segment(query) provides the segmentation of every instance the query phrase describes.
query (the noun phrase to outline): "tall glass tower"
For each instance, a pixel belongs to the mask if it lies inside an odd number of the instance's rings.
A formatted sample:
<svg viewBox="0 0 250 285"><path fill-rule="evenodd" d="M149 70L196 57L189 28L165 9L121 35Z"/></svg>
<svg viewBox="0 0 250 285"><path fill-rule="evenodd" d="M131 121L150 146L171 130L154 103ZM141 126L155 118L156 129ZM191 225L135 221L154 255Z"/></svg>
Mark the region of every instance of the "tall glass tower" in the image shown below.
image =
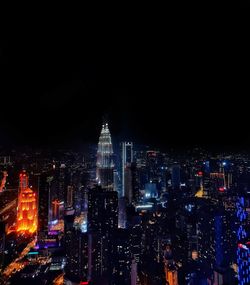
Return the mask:
<svg viewBox="0 0 250 285"><path fill-rule="evenodd" d="M113 150L111 136L108 125L108 123L106 123L102 125L101 135L100 133L97 154L97 162L96 179L98 183L102 188L108 190L106 191L110 191L114 190L114 171L113 154Z"/></svg>
<svg viewBox="0 0 250 285"><path fill-rule="evenodd" d="M126 168L129 166L131 166L131 164L133 161L133 143L131 142L122 142L122 195L120 196L125 196L125 189L126 183L125 179L126 175Z"/></svg>

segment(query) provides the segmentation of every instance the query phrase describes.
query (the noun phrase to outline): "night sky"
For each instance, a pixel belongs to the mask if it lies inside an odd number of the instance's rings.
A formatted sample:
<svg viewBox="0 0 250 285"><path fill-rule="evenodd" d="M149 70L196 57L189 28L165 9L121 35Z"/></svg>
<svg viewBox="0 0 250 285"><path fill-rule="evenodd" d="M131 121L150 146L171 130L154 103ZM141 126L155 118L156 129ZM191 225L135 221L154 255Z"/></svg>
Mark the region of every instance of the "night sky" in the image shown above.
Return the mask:
<svg viewBox="0 0 250 285"><path fill-rule="evenodd" d="M103 115L108 114L112 134L117 140L129 139L159 147L177 147L184 148L199 145L210 147L222 147L230 146L239 148L248 146L250 140L248 102L242 98L238 74L235 70L237 62L228 45L220 45L220 37L211 41L207 34L196 39L196 33L195 34L177 35L167 41L158 37L143 40L135 39L130 43L120 40L110 47L99 41L101 48L89 46L87 41L66 38L8 39L1 41L1 107L0 144L43 146L73 145L85 142L97 142Z"/></svg>

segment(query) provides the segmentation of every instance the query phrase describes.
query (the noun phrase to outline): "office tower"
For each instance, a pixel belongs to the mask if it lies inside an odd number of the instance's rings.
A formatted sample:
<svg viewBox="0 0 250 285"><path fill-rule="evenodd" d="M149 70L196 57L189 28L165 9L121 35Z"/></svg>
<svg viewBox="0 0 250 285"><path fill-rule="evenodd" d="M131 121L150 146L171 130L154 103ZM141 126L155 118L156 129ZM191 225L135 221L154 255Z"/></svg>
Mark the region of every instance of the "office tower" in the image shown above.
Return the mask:
<svg viewBox="0 0 250 285"><path fill-rule="evenodd" d="M133 199L133 191L132 176L131 165L127 165L123 172L124 178L124 196L125 196L128 203L131 204Z"/></svg>
<svg viewBox="0 0 250 285"><path fill-rule="evenodd" d="M52 201L52 221L55 221L60 219L60 201L58 199L54 199L56 200Z"/></svg>
<svg viewBox="0 0 250 285"><path fill-rule="evenodd" d="M114 171L113 154L113 150L110 132L109 130L108 123L106 123L102 125L101 135L100 133L97 153L96 178L97 181L100 186L107 191L114 190Z"/></svg>
<svg viewBox="0 0 250 285"><path fill-rule="evenodd" d="M115 168L114 171L114 191L117 191L119 196L121 192L120 187L121 186L120 183L120 178L119 173Z"/></svg>
<svg viewBox="0 0 250 285"><path fill-rule="evenodd" d="M87 233L83 233L78 229L74 228L75 210L67 208L65 212L65 245L66 257L65 276L65 280L69 280L72 282L77 282L78 284L81 282L88 282L88 237Z"/></svg>
<svg viewBox="0 0 250 285"><path fill-rule="evenodd" d="M127 167L129 167L133 161L133 143L131 142L122 142L122 195L120 196L125 196L127 180L126 182L126 171ZM128 182L129 184L129 181Z"/></svg>
<svg viewBox="0 0 250 285"><path fill-rule="evenodd" d="M159 152L157 151L147 151L146 156L147 175L147 178L148 182L152 181L156 181L157 179L158 162Z"/></svg>
<svg viewBox="0 0 250 285"><path fill-rule="evenodd" d="M116 284L123 285L129 284L130 280L131 266L130 245L129 240L129 235L128 230L124 229L119 229L114 232L113 240L111 250L112 256L111 263L112 269L111 267L112 277L112 284Z"/></svg>
<svg viewBox="0 0 250 285"><path fill-rule="evenodd" d="M139 203L140 195L139 186L138 177L137 166L135 162L134 161L131 165L130 170L131 170L132 180L132 195L133 193L132 199L134 204L138 204Z"/></svg>
<svg viewBox="0 0 250 285"><path fill-rule="evenodd" d="M68 186L67 189L67 195L66 204L66 208L71 207L75 206L74 205L74 190L73 186Z"/></svg>
<svg viewBox="0 0 250 285"><path fill-rule="evenodd" d="M116 191L107 192L99 186L97 186L89 191L88 198L88 219L89 229L93 231L97 231L103 233L110 232L118 228L118 196Z"/></svg>
<svg viewBox="0 0 250 285"><path fill-rule="evenodd" d="M171 175L172 185L173 189L180 189L180 166L178 165L173 165L172 167L172 171Z"/></svg>
<svg viewBox="0 0 250 285"><path fill-rule="evenodd" d="M233 244L236 244L236 235L234 234L235 222L235 217L231 215L231 213L222 209L218 209L215 214L214 221L214 237L215 259L215 268L220 268L218 269L227 268L230 266L230 260L233 260L235 255L234 248Z"/></svg>
<svg viewBox="0 0 250 285"><path fill-rule="evenodd" d="M142 250L142 238L143 234L142 229L142 220L141 216L137 215L136 215L132 217L130 225L130 230L129 228L130 234L130 249L132 257L132 258L136 264L140 264L141 260Z"/></svg>
<svg viewBox="0 0 250 285"><path fill-rule="evenodd" d="M24 170L19 176L19 190L18 199L17 220L17 232L20 233L27 233L31 234L36 232L37 228L37 195L29 188L28 183L28 176L27 174Z"/></svg>
<svg viewBox="0 0 250 285"><path fill-rule="evenodd" d="M237 207L237 216L239 223L239 227L237 233L238 244L237 253L238 276L238 284L241 285L245 285L250 283L250 274L249 276L250 268L250 240L248 235L249 233L249 225L247 217L246 206L246 201L244 197L240 197L236 205Z"/></svg>
<svg viewBox="0 0 250 285"><path fill-rule="evenodd" d="M39 213L38 218L38 227L39 235L48 232L48 229L49 223L52 218L51 216L50 218L51 200L51 184L53 180L53 178L50 174L46 172L47 173L43 173L38 177L39 181L39 190L38 209Z"/></svg>
<svg viewBox="0 0 250 285"><path fill-rule="evenodd" d="M89 275L93 278L97 278L106 274L110 270L111 250L111 246L113 238L113 233L118 227L118 196L116 191L107 191L99 186L89 190L88 199L88 219L89 243L90 255Z"/></svg>
<svg viewBox="0 0 250 285"><path fill-rule="evenodd" d="M109 269L109 264L111 259L109 255L110 249L107 236L98 232L93 231L89 230L88 237L88 268L89 268L88 272L88 276L91 281L95 282L99 281L101 277L107 276Z"/></svg>
<svg viewBox="0 0 250 285"><path fill-rule="evenodd" d="M65 164L61 164L59 168L60 169L56 171L56 180L58 180L57 194L56 192L57 197L60 201L64 201L66 200L67 188L68 184L69 186L69 176L68 169Z"/></svg>
<svg viewBox="0 0 250 285"><path fill-rule="evenodd" d="M127 215L126 214L126 201L125 197L120 197L118 200L118 207L119 211L118 218L118 228L126 228Z"/></svg>

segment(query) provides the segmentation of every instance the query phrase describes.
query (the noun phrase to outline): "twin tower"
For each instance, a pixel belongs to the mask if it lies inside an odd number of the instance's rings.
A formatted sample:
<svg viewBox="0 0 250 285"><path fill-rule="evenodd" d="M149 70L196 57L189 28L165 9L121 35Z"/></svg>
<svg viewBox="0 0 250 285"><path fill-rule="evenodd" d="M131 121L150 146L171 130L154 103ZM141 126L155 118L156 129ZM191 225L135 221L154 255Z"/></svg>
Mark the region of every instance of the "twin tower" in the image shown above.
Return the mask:
<svg viewBox="0 0 250 285"><path fill-rule="evenodd" d="M106 123L102 125L101 135L100 133L100 135L98 144L97 157L96 179L99 186L100 185L104 190L109 191L113 191L114 189L114 170L113 153L113 149L110 131L109 130L108 123Z"/></svg>

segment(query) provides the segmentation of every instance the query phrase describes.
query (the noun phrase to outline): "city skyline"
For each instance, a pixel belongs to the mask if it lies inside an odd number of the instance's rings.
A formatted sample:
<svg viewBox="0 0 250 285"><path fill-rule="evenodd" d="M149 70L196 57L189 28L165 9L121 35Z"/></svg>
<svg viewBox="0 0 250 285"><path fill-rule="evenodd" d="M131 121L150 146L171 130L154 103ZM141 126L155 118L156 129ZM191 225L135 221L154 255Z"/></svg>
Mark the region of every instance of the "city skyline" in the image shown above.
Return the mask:
<svg viewBox="0 0 250 285"><path fill-rule="evenodd" d="M0 95L0 263L0 284L7 285L183 285L250 285L250 158L249 105L243 89L246 76L237 65L239 58L233 57L231 33L228 42L225 29L218 29L218 34L210 32L213 19L210 15L207 32L197 21L192 27L183 24L178 32L173 27L178 26L178 18L153 28L151 24L144 32L134 29L135 35L130 34L131 40L118 39L121 33L114 34L115 44L109 46L95 33L99 43L89 50L85 30L68 38L65 31L52 30L44 37L37 32L26 38L23 34L19 39L13 36L0 42Z"/></svg>
<svg viewBox="0 0 250 285"><path fill-rule="evenodd" d="M1 156L0 170L3 188L1 193L0 224L3 237L0 241L0 279L4 284L14 284L34 284L33 280L44 285L43 276L47 276L49 284L59 283L104 285L189 285L193 284L236 285L238 280L241 285L249 284L248 272L250 267L249 252L249 222L250 156L242 154L212 155L199 149L195 153L176 154L154 150L127 141L119 143L119 149L113 150L112 137L107 119L101 125L99 141L89 149L84 149L83 153L62 151L56 158L52 158L50 152L36 153L32 152L25 153L14 152L11 156ZM20 167L25 160L26 171L21 171Z"/></svg>

